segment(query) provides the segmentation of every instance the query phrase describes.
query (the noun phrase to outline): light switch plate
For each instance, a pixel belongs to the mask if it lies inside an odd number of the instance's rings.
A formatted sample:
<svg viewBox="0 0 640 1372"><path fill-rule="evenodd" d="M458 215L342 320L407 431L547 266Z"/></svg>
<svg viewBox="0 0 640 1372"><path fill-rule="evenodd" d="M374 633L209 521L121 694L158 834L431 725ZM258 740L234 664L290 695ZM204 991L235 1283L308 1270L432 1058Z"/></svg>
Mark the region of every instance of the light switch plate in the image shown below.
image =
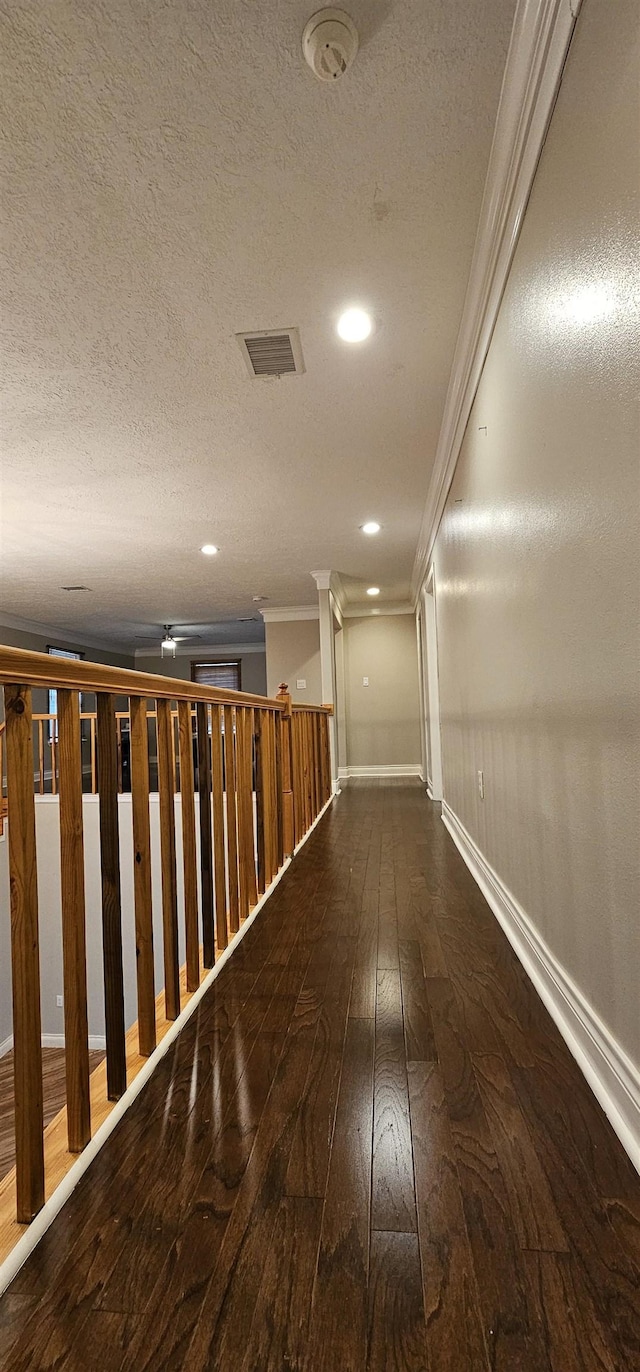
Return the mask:
<svg viewBox="0 0 640 1372"><path fill-rule="evenodd" d="M306 689L306 679L297 679L296 684L296 690L302 690Z"/></svg>

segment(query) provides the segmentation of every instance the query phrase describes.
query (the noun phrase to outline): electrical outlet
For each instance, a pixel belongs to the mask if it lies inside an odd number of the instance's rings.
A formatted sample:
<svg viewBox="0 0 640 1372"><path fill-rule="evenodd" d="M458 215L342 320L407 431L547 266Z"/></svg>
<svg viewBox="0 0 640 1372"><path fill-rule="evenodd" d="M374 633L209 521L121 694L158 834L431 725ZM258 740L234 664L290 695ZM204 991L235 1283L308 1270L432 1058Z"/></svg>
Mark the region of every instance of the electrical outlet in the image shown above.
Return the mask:
<svg viewBox="0 0 640 1372"><path fill-rule="evenodd" d="M296 690L306 690L306 679L296 679Z"/></svg>
<svg viewBox="0 0 640 1372"><path fill-rule="evenodd" d="M368 676L364 676L366 677L363 677L363 687L368 687L369 685L369 680Z"/></svg>
<svg viewBox="0 0 640 1372"><path fill-rule="evenodd" d="M63 1008L63 996L61 995L57 995L56 1000L57 1009L58 1008Z"/></svg>
<svg viewBox="0 0 640 1372"><path fill-rule="evenodd" d="M482 800L484 799L484 775L482 770L478 770L477 776L478 778L478 787L479 795Z"/></svg>

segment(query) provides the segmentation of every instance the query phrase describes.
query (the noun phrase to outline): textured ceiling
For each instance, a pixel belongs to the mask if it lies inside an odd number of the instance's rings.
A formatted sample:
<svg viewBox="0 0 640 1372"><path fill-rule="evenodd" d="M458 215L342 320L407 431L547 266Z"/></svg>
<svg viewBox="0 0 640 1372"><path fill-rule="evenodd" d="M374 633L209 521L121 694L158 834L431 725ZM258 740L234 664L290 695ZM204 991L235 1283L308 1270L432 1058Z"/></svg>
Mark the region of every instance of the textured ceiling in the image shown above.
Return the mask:
<svg viewBox="0 0 640 1372"><path fill-rule="evenodd" d="M321 85L302 62L299 37L314 4L291 0L174 0L164 4L126 0L14 0L4 11L4 183L6 255L2 486L2 603L14 614L125 642L154 623L210 622L255 613L252 596L261 594L277 605L312 603L317 592L310 571L330 567L342 574L354 602L373 580L383 589L377 606L406 597L463 299L515 0L348 0L362 46L353 69L336 86ZM280 380L250 381L234 333L293 325L299 326L307 372ZM335 337L335 318L343 305L357 301L372 309L377 327L369 343L350 349ZM385 526L378 539L364 539L357 526L373 516ZM198 547L210 539L221 546L218 558L202 558ZM59 588L80 582L91 590L72 596Z"/></svg>

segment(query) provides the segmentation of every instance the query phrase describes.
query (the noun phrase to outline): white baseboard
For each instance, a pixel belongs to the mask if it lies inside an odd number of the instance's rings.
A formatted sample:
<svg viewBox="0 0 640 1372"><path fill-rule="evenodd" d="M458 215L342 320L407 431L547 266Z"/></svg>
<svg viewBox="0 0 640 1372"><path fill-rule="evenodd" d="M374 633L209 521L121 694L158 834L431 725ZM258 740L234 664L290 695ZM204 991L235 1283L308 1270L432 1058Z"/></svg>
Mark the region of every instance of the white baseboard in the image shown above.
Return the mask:
<svg viewBox="0 0 640 1372"><path fill-rule="evenodd" d="M43 1048L47 1047L52 1048L65 1048L65 1034L47 1034L43 1033L41 1036L41 1043ZM89 1051L106 1051L106 1040L105 1036L93 1035L89 1035L88 1040L88 1045Z"/></svg>
<svg viewBox="0 0 640 1372"><path fill-rule="evenodd" d="M538 932L525 912L505 886L447 803L442 801L442 818L452 838L579 1066L636 1169L640 1172L640 1072Z"/></svg>
<svg viewBox="0 0 640 1372"><path fill-rule="evenodd" d="M422 779L422 769L419 763L410 764L405 764L362 766L353 766L339 769L339 779L358 778L366 778L405 777L416 776Z"/></svg>
<svg viewBox="0 0 640 1372"><path fill-rule="evenodd" d="M65 1048L65 1034L51 1034L43 1033L41 1036L41 1046L44 1048ZM89 1035L88 1040L88 1047L90 1051L106 1051L106 1040L105 1036L93 1035ZM11 1033L0 1045L0 1058L12 1050L13 1046L13 1036Z"/></svg>

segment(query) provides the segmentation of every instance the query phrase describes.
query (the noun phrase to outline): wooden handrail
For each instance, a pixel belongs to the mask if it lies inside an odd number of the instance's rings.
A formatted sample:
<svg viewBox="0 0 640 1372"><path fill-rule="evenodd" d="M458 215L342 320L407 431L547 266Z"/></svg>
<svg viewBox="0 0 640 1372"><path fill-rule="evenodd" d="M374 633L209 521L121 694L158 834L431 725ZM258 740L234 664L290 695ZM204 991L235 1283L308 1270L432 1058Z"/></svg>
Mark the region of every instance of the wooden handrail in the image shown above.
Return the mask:
<svg viewBox="0 0 640 1372"><path fill-rule="evenodd" d="M334 709L333 705L309 705L305 703L292 702L291 709L296 712L305 712L323 714L330 716L334 714Z"/></svg>
<svg viewBox="0 0 640 1372"><path fill-rule="evenodd" d="M56 689L65 687L86 692L109 692L117 696L131 696L141 698L237 705L243 705L272 710L282 710L281 702L262 696L210 687L188 681L82 661L58 658L50 655L0 645L0 683L17 682L26 686Z"/></svg>
<svg viewBox="0 0 640 1372"><path fill-rule="evenodd" d="M14 1060L16 1147L15 1197L18 1221L29 1223L46 1200L43 1130L38 889L38 830L52 811L35 803L49 788L59 810L60 874L44 873L47 895L58 881L62 930L69 1154L82 1150L92 1134L88 1063L87 963L98 955L102 959L106 1041L106 1085L109 1101L118 1099L127 1088L125 995L122 893L133 889L138 1049L141 1058L152 1054L159 1036L155 967L163 966L165 1019L176 1019L182 1005L182 975L188 996L199 988L203 968L211 967L330 800L329 706L293 705L285 682L274 699L0 646L0 683L4 684L5 722L0 725L0 781L6 768L7 801L0 800L0 820L8 812L12 974L14 993ZM102 897L102 938L97 949L87 942L84 849L97 831L84 823L83 786L90 757L91 787L99 802L99 855ZM150 789L157 773L162 920L154 921L153 843ZM58 713L32 713L33 687L58 690ZM178 931L181 923L187 956L183 975L178 970ZM80 712L81 693L96 693L96 710ZM118 802L125 783L125 758L129 763L130 806ZM125 852L132 853L129 880L120 882ZM130 826L131 843L120 844L120 826ZM154 958L154 940L162 942L162 961ZM129 710L115 710L117 698L128 699ZM123 747L128 719L128 751Z"/></svg>

